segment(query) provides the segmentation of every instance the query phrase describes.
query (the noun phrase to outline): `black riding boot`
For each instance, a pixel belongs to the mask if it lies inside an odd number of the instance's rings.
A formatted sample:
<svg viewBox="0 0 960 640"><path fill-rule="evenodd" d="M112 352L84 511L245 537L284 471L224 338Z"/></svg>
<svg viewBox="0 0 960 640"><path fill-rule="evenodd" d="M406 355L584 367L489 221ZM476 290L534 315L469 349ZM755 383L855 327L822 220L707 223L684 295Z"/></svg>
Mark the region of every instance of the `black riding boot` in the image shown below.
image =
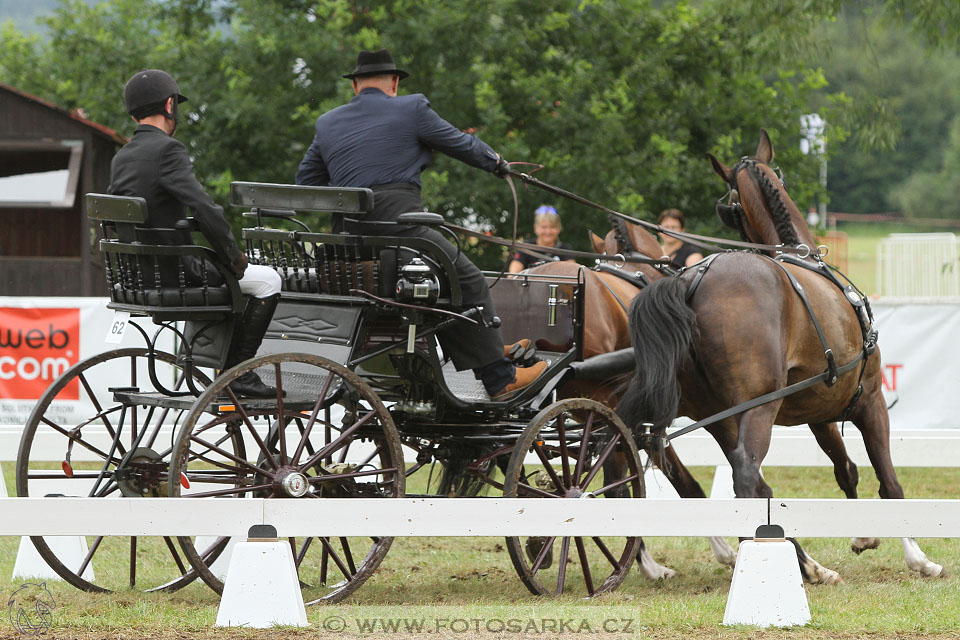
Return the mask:
<svg viewBox="0 0 960 640"><path fill-rule="evenodd" d="M244 361L255 357L277 306L279 294L263 298L251 298L247 303L224 367L228 369ZM266 385L255 372L250 371L230 382L230 389L239 396L251 398L270 398L276 396L276 388Z"/></svg>

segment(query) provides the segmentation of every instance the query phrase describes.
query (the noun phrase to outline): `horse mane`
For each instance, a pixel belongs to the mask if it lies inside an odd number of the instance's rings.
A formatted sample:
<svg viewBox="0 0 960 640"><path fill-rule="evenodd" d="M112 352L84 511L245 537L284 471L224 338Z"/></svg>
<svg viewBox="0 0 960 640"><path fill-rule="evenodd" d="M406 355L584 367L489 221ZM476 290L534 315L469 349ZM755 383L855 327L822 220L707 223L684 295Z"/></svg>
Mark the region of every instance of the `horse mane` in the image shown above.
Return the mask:
<svg viewBox="0 0 960 640"><path fill-rule="evenodd" d="M779 239L782 244L795 246L800 244L799 238L793 226L790 216L780 192L765 173L758 168L756 162L748 162L745 168L758 185L762 194Z"/></svg>
<svg viewBox="0 0 960 640"><path fill-rule="evenodd" d="M630 235L629 230L626 225L626 221L618 216L610 215L609 217L615 236L617 243L618 251L622 253L628 253L635 250Z"/></svg>

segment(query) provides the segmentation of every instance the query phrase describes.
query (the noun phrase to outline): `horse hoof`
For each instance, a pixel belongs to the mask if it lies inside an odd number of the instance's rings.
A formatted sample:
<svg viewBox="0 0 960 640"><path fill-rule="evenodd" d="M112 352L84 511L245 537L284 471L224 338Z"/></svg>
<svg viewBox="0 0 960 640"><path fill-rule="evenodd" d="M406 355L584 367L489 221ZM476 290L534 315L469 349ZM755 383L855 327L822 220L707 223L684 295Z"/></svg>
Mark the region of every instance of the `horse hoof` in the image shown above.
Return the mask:
<svg viewBox="0 0 960 640"><path fill-rule="evenodd" d="M851 550L858 555L866 550L878 548L881 542L879 538L854 538L851 542Z"/></svg>
<svg viewBox="0 0 960 640"><path fill-rule="evenodd" d="M842 578L839 573L821 566L817 570L811 577L805 577L805 581L810 584L833 585L842 584L843 582Z"/></svg>
<svg viewBox="0 0 960 640"><path fill-rule="evenodd" d="M921 576L934 578L939 577L946 577L946 573L944 571L942 566L933 562L929 562L920 569Z"/></svg>

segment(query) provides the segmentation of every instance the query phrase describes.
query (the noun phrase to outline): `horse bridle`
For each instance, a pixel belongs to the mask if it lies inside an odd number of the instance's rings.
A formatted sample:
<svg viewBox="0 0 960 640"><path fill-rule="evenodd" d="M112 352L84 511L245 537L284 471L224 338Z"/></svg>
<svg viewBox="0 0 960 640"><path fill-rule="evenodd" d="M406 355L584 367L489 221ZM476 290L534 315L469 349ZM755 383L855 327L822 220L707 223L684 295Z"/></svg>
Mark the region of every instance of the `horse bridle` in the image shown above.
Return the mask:
<svg viewBox="0 0 960 640"><path fill-rule="evenodd" d="M739 197L739 186L738 182L739 174L744 169L755 168L761 165L767 166L776 173L781 186L786 191L787 185L781 169L744 155L731 171L731 177L727 184L727 193L717 199L715 207L719 217L726 226L737 230L743 240L749 241L747 230L749 223ZM788 252L795 253L802 259L812 256L822 258L821 250L826 249L823 245L813 248L802 242L792 247L785 245L774 245L774 251L781 253ZM766 248L770 245L758 245ZM722 202L726 199L727 203Z"/></svg>

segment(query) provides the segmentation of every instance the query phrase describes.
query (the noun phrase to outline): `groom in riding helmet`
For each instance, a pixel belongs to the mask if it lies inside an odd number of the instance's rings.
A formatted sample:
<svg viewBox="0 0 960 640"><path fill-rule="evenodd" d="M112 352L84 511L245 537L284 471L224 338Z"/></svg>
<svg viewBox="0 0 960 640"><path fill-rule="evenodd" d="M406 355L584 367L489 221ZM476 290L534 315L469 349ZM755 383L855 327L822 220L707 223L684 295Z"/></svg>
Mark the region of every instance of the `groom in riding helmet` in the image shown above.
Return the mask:
<svg viewBox="0 0 960 640"><path fill-rule="evenodd" d="M173 137L178 125L178 105L187 100L170 74L162 70L148 69L135 73L124 86L124 98L127 112L137 124L133 137L112 159L109 194L142 197L146 200L148 216L144 226L165 230L150 232L150 239L160 244L178 245L193 244L189 231L174 230L175 223L186 218L188 207L193 211L194 219L220 260L237 277L241 291L249 298L239 326L234 336L225 366L229 368L255 356L277 305L281 283L279 275L267 266L247 265L247 258L237 243L221 209L197 181L186 147ZM222 277L214 267L192 255L181 258L188 284L222 285ZM247 397L275 397L276 389L264 384L254 372L248 372L229 384L234 393Z"/></svg>

